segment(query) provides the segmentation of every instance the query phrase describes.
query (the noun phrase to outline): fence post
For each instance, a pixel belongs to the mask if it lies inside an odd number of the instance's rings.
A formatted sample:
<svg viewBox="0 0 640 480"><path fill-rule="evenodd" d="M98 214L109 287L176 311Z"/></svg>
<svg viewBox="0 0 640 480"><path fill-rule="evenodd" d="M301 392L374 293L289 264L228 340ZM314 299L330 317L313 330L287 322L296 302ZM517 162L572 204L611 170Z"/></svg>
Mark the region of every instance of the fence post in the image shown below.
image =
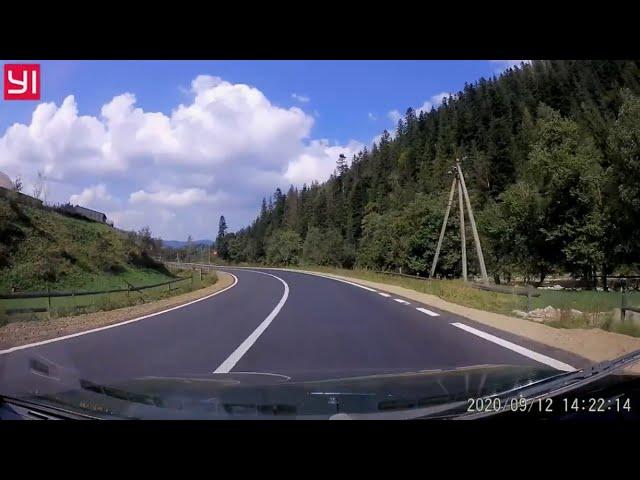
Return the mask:
<svg viewBox="0 0 640 480"><path fill-rule="evenodd" d="M621 290L622 294L621 295L621 322L624 323L625 319L626 295L626 291L623 286Z"/></svg>
<svg viewBox="0 0 640 480"><path fill-rule="evenodd" d="M49 318L51 315L51 300L50 291L50 287L51 286L47 285L47 291L48 297L47 295L48 301L48 311L47 311Z"/></svg>
<svg viewBox="0 0 640 480"><path fill-rule="evenodd" d="M527 312L530 312L531 310L531 286L529 285L527 285Z"/></svg>

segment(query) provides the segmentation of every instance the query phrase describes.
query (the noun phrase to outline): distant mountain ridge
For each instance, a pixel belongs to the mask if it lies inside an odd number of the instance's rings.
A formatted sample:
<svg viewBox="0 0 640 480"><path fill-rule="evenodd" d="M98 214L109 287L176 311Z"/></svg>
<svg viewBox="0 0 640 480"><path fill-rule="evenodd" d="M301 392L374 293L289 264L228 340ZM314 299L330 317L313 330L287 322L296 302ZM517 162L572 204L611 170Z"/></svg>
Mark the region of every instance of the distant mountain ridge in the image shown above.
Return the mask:
<svg viewBox="0 0 640 480"><path fill-rule="evenodd" d="M169 240L163 240L163 246L171 248L177 248L175 249L186 247L188 242L187 241ZM210 246L214 244L213 240L204 239L202 240L193 240L192 243L193 246Z"/></svg>

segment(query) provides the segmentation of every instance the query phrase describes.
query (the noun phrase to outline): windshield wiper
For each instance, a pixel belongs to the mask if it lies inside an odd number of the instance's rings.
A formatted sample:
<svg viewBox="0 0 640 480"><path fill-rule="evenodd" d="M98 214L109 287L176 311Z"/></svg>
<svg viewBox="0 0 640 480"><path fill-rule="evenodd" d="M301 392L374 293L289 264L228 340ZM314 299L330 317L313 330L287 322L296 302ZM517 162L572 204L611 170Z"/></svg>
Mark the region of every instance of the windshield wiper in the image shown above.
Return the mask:
<svg viewBox="0 0 640 480"><path fill-rule="evenodd" d="M504 401L498 410L458 414L454 419L476 419L491 416L511 410L508 401L514 398L525 398L527 407L531 403L566 393L580 388L588 384L601 379L623 368L640 361L640 349L628 354L623 355L615 359L594 364L577 371L560 374L538 382L504 393L494 395L486 398L497 398Z"/></svg>

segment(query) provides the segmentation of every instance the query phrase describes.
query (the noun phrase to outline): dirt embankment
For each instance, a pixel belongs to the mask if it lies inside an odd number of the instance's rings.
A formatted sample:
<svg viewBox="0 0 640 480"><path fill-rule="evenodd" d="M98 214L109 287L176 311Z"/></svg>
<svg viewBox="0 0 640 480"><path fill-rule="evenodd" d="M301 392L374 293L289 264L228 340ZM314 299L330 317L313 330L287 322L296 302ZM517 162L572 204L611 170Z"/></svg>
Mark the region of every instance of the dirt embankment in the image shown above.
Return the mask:
<svg viewBox="0 0 640 480"><path fill-rule="evenodd" d="M98 312L69 317L55 318L47 320L12 322L0 328L0 350L72 334L129 320L158 312L190 302L207 296L231 286L234 282L234 277L224 272L218 272L218 280L214 285L184 294L144 304L107 311Z"/></svg>

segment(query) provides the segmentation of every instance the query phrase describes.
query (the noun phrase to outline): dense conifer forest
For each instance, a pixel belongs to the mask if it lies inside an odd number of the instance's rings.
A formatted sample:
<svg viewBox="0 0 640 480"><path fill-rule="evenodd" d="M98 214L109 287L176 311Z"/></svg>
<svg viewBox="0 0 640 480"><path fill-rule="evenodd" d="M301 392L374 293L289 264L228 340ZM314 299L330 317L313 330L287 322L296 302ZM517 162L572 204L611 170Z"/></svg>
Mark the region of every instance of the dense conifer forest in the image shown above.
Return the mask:
<svg viewBox="0 0 640 480"><path fill-rule="evenodd" d="M392 270L425 276L429 273L447 201L453 163L460 158L480 232L489 274L500 283L516 276L539 282L552 273L568 273L592 285L607 275L636 271L640 250L640 61L549 61L543 60L524 63L490 79L481 78L448 98L436 109L418 114L409 107L393 133L384 131L378 143L345 161L337 159L336 170L328 181L280 191L263 201L254 223L231 234L223 224L216 242L219 255L227 261L286 265L307 264ZM461 265L457 211L453 208L437 271L438 276L459 277ZM469 272L479 273L472 238L468 232Z"/></svg>

